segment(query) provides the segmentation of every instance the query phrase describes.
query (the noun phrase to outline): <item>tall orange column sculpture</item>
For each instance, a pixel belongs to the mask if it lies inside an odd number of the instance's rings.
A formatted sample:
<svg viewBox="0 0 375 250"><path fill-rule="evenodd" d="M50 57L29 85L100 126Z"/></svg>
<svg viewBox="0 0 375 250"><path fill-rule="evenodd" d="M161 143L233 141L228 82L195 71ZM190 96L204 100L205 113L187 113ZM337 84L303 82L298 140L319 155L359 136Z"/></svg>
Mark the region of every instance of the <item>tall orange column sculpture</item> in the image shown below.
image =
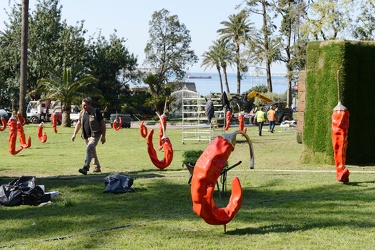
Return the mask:
<svg viewBox="0 0 375 250"><path fill-rule="evenodd" d="M347 137L348 137L349 120L350 114L346 107L341 103L340 93L339 88L340 90L339 81L339 71L337 71L338 95L338 102L337 106L333 109L332 120L332 144L334 153L334 157L336 168L336 178L337 180L345 183L349 182L349 177L350 171L345 167L346 157L346 151L348 143Z"/></svg>
<svg viewBox="0 0 375 250"><path fill-rule="evenodd" d="M58 132L57 127L57 117L54 112L51 116L52 126L55 133L56 133Z"/></svg>

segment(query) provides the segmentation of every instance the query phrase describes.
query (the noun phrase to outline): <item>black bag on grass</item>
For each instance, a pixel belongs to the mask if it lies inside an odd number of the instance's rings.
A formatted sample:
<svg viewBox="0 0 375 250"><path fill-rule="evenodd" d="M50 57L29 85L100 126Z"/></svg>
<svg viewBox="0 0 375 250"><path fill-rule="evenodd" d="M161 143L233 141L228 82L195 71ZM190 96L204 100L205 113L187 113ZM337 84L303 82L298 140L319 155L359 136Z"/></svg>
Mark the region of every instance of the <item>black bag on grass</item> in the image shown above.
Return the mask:
<svg viewBox="0 0 375 250"><path fill-rule="evenodd" d="M119 193L134 192L135 190L131 187L134 181L131 177L118 174L113 174L104 178L105 186L106 186L104 191L102 192L107 193Z"/></svg>
<svg viewBox="0 0 375 250"><path fill-rule="evenodd" d="M50 194L45 194L41 187L35 185L36 176L23 176L13 180L9 183L0 185L0 205L8 206L29 205L38 205L44 202L47 202L51 200Z"/></svg>

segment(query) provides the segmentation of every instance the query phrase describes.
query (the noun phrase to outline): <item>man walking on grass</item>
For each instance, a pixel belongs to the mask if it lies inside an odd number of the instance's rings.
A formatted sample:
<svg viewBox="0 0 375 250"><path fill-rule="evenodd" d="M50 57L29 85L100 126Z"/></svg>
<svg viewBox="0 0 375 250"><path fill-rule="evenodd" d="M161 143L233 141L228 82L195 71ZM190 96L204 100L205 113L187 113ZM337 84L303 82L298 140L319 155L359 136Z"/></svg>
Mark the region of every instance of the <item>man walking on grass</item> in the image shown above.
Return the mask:
<svg viewBox="0 0 375 250"><path fill-rule="evenodd" d="M86 143L86 157L84 165L78 171L84 175L86 175L90 167L90 163L93 159L93 162L95 167L93 172L101 172L101 167L99 163L96 151L97 142L98 143L100 139L103 145L106 141L106 127L105 122L102 115L98 109L92 107L92 102L91 98L87 97L82 100L82 111L80 112L78 121L76 124L72 138L72 141L74 141L77 133L82 126L82 133L81 137L85 139Z"/></svg>

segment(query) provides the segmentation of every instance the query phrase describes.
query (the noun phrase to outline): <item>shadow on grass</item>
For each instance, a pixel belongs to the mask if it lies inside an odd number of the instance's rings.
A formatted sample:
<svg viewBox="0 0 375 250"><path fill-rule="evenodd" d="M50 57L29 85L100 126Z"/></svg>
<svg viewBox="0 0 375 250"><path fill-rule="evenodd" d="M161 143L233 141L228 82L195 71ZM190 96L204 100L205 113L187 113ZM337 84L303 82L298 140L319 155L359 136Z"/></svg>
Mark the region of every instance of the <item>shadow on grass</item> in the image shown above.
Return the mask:
<svg viewBox="0 0 375 250"><path fill-rule="evenodd" d="M24 242L36 239L48 239L69 238L140 225L146 226L155 221L169 225L176 220L194 224L204 223L192 210L190 186L186 184L179 184L172 181L162 175L147 171L137 171L123 174L137 178L133 185L136 192L117 195L101 193L104 189L104 183L103 179L107 174L80 176L66 176L41 178L37 179L38 184L43 184L50 190L57 190L62 194L53 199L53 205L41 208L27 206L0 208L0 220L6 233L1 236L1 245L6 245L15 242ZM316 228L346 226L350 225L371 228L375 227L371 210L358 210L359 204L364 204L374 199L374 188L359 187L361 183L374 183L373 181L353 183L353 186L322 183L320 186L303 186L297 189L291 189L286 181L270 179L262 182L260 187L243 187L243 203L242 207L234 219L240 228L229 231L225 234L234 235L280 233L309 230ZM227 191L224 199L220 200L216 191L214 195L215 204L219 207L223 207L227 205L231 191ZM355 213L359 217L353 218L342 215ZM207 237L206 234L194 234L194 238ZM82 240L91 241L90 237L83 237Z"/></svg>

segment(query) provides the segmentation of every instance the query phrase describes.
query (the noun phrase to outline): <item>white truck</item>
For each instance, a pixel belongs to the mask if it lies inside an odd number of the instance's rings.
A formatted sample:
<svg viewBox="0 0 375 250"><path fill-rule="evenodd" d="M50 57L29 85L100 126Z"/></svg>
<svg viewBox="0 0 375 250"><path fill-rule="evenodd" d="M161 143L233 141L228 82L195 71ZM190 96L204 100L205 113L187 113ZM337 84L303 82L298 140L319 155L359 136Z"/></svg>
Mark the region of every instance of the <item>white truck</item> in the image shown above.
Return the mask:
<svg viewBox="0 0 375 250"><path fill-rule="evenodd" d="M30 101L27 106L26 112L27 114L27 120L33 124L37 124L41 122L51 121L51 116L53 113L57 115L57 118L58 124L61 124L62 116L61 111L61 107L58 102L57 104L55 101Z"/></svg>
<svg viewBox="0 0 375 250"><path fill-rule="evenodd" d="M27 106L27 117L28 121L34 124L38 124L42 121L44 121L42 122L51 121L51 117L53 113L58 116L57 117L57 123L61 125L62 117L62 112L60 103L55 101L30 101ZM71 109L70 118L71 122L74 123L78 121L79 111L79 107L76 105L71 105Z"/></svg>

